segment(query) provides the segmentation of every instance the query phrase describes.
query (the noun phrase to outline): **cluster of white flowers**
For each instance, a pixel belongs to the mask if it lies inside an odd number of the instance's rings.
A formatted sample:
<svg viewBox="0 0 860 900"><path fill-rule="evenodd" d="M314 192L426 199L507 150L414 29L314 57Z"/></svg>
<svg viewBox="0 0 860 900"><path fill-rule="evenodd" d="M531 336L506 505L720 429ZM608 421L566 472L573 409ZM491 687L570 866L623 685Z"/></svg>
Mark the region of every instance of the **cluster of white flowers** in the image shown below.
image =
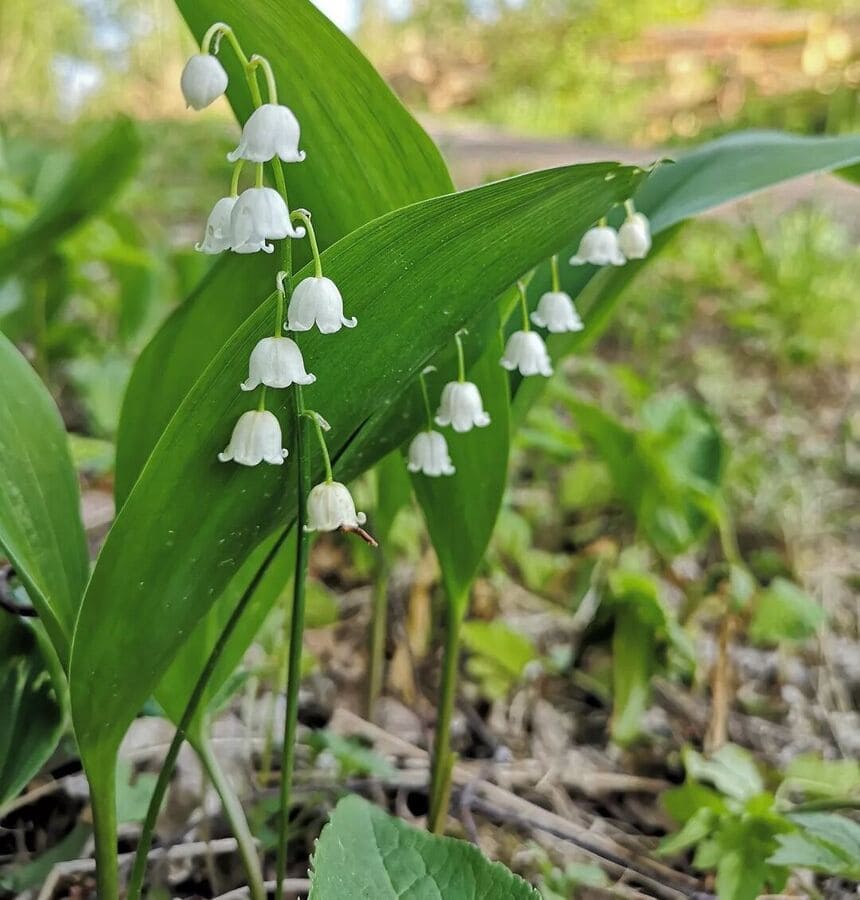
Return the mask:
<svg viewBox="0 0 860 900"><path fill-rule="evenodd" d="M601 266L621 266L630 260L638 260L646 257L651 247L651 237L650 224L646 216L636 211L632 200L628 200L625 205L627 214L625 221L617 231L603 220L595 227L588 230L582 238L577 252L570 260L571 265L576 266L590 264Z"/></svg>
<svg viewBox="0 0 860 900"><path fill-rule="evenodd" d="M214 43L216 54L221 37L228 36L244 67L256 108L244 125L238 146L227 157L234 165L230 195L217 200L209 216L204 237L196 247L202 253L215 254L230 250L242 254L275 251L271 241L310 237L316 274L301 281L292 293L284 321L287 273L281 271L276 278L276 334L260 339L250 353L247 378L240 386L244 392L262 388L257 408L243 413L235 424L228 446L218 456L218 460L251 467L264 463L281 466L288 455L278 418L265 407L266 390L312 385L317 377L307 371L299 344L281 331L302 332L315 328L327 335L357 325L357 319L344 317L342 294L332 280L323 276L321 260L308 210L290 212L285 193L264 184L264 164L300 163L306 156L299 148L301 126L290 108L278 103L274 75L267 60L256 55L247 60L230 28L219 22L208 30L202 42L202 52L190 58L181 76L181 88L189 107L200 110L225 93L229 79L221 63L208 49ZM348 488L334 479L324 433L330 426L314 411L303 412L314 422L322 451L326 474L325 481L312 488L307 499L307 531L353 530L373 542L362 528L367 518L357 510ZM256 165L256 184L239 194L238 183L245 162ZM263 104L256 78L256 68L265 71L269 102Z"/></svg>

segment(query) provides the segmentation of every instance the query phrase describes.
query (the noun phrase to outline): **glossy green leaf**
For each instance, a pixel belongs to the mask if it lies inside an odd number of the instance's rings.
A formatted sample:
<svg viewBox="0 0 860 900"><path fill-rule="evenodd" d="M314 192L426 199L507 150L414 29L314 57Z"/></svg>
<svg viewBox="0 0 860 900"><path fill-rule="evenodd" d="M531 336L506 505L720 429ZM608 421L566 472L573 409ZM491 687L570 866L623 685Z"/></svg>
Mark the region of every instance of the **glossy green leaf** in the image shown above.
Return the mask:
<svg viewBox="0 0 860 900"><path fill-rule="evenodd" d="M244 322L203 373L171 421L116 520L95 568L77 623L72 658L72 707L78 741L90 768L110 757L135 713L162 676L182 642L216 600L240 564L268 533L292 519L295 503L290 466L247 469L216 462L239 414L257 402L238 391L252 346L272 328L275 304L271 299ZM633 171L610 163L548 170L414 205L369 224L323 253L323 269L341 286L350 314L358 315L359 328L324 337L315 332L300 337L308 368L318 379L306 392L306 400L333 424L328 441L342 481L356 476L400 444L416 429L419 419L405 415L393 420L388 412L430 359L451 341L454 331L485 315L503 289L557 246L558 235L576 227L631 190L637 179ZM270 392L270 408L286 423L291 402L288 392ZM133 627L108 634L99 626L108 618L135 623ZM317 475L322 468L318 454L314 461Z"/></svg>
<svg viewBox="0 0 860 900"><path fill-rule="evenodd" d="M54 243L104 207L136 169L140 153L140 141L133 123L124 117L97 129L93 138L78 152L64 176L60 179L31 222L8 242L0 246L0 281L13 272L48 254Z"/></svg>
<svg viewBox="0 0 860 900"><path fill-rule="evenodd" d="M811 637L824 622L826 617L824 609L810 596L798 586L784 578L778 577L764 590L756 598L748 635L755 641L763 644L772 644L784 641L801 641Z"/></svg>
<svg viewBox="0 0 860 900"><path fill-rule="evenodd" d="M71 461L64 426L49 392L25 359L5 337L0 333L0 485L0 552L8 557L39 615L63 665L67 664L70 641L76 614L88 575L88 554L80 514L80 501L77 480Z"/></svg>
<svg viewBox="0 0 860 900"><path fill-rule="evenodd" d="M824 137L803 137L785 133L750 131L719 138L684 154L674 163L661 165L635 194L636 207L649 216L655 241L648 258L616 268L598 270L591 266L575 268L567 265L567 261L576 251L581 232L572 234L572 241L560 252L562 287L575 298L586 325L585 330L577 334L549 336L548 345L553 358L580 351L593 344L610 322L623 296L624 290L640 269L654 260L683 221L717 207L797 177L849 167L860 162L860 136ZM514 403L514 420L520 422L543 389L540 380L532 378L517 382ZM548 267L541 267L528 288L533 305L550 284ZM616 210L615 217L619 222L622 214Z"/></svg>
<svg viewBox="0 0 860 900"><path fill-rule="evenodd" d="M0 750L0 808L17 794L39 770L55 749L63 730L65 718L62 696L58 697L55 685L62 679L56 659L46 641L40 641L33 626L4 612L0 617Z"/></svg>
<svg viewBox="0 0 860 900"><path fill-rule="evenodd" d="M640 735L642 719L650 701L650 684L656 653L656 642L653 629L646 626L632 607L626 607L619 610L615 617L612 645L613 714L611 724L611 732L614 741L623 747Z"/></svg>
<svg viewBox="0 0 860 900"><path fill-rule="evenodd" d="M293 109L302 126L302 146L308 154L303 163L284 166L291 207L311 209L319 245L323 249L367 222L404 205L454 190L440 152L360 52L309 0L291 0L288 4L265 0L249 0L240 11L228 0L179 0L178 6L199 40L212 22L225 21L233 27L247 53L261 53L271 61L284 103ZM229 254L220 259L196 291L170 317L138 361L127 390L118 437L116 495L120 507L166 425L188 391L231 334L270 291L279 260L260 254L252 257ZM240 122L252 111L247 86L226 40L219 55L231 78L227 94ZM307 250L304 242L292 244L297 261L307 261ZM231 171L225 160L225 191Z"/></svg>
<svg viewBox="0 0 860 900"><path fill-rule="evenodd" d="M349 898L368 900L503 900L539 900L539 893L499 863L490 861L472 844L446 837L436 836L409 826L401 819L389 815L356 795L350 795L339 802L322 833L312 860L310 900L343 900Z"/></svg>
<svg viewBox="0 0 860 900"><path fill-rule="evenodd" d="M425 518L430 536L437 554L448 597L462 610L466 602L468 589L485 552L495 525L506 483L510 432L507 372L498 364L504 349L496 328L492 331L480 359L469 369L468 378L478 386L491 421L489 426L458 434L449 428L443 429L456 473L452 476L433 478L420 474L412 474L413 488ZM427 379L431 401L437 400L445 383L456 379L456 367L441 368Z"/></svg>

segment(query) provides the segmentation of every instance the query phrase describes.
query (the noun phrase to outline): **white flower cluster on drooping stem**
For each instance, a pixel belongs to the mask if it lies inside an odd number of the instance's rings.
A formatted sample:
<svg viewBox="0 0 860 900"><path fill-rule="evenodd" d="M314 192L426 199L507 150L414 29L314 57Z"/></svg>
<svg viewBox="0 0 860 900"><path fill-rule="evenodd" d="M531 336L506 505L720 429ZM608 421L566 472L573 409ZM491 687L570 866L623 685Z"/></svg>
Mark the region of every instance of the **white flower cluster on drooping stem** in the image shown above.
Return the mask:
<svg viewBox="0 0 860 900"><path fill-rule="evenodd" d="M570 259L570 264L576 266L590 264L601 266L621 266L631 260L639 260L646 257L651 247L651 233L649 221L645 215L636 211L633 200L625 201L626 219L618 230L608 225L604 218L598 225L589 229L582 237L577 253Z"/></svg>
<svg viewBox="0 0 860 900"><path fill-rule="evenodd" d="M257 407L242 414L234 426L229 443L217 459L245 466L281 465L287 457L278 416L266 408L266 389L300 388L314 384L317 376L307 371L301 349L294 339L284 336L283 331L302 332L316 327L322 335L357 326L357 319L344 317L343 299L334 281L323 276L322 263L309 211L289 210L281 163L302 163L306 154L299 149L300 125L292 110L278 102L274 72L265 57L245 55L230 27L218 22L208 30L202 42L201 53L190 58L182 74L181 88L189 106L199 110L210 104L228 88L228 76L215 55L222 37L229 39L245 71L255 109L244 124L239 144L227 157L234 165L230 195L217 200L208 218L204 238L196 247L202 253L215 254L229 250L241 254L275 251L272 241L309 238L314 259L315 275L302 280L292 292L284 322L289 273L278 272L275 291L268 299L277 301L274 333L260 339L250 352L247 379L239 385L244 392L261 389ZM373 543L362 527L367 517L357 511L348 488L334 479L323 431L330 428L318 413L306 409L300 394L295 408L313 421L322 451L326 478L312 489L307 499L306 531L354 530ZM242 169L247 162L256 165L255 185L239 193L238 187ZM265 74L268 102L263 103L257 79L258 68ZM266 163L272 165L277 189L264 185Z"/></svg>

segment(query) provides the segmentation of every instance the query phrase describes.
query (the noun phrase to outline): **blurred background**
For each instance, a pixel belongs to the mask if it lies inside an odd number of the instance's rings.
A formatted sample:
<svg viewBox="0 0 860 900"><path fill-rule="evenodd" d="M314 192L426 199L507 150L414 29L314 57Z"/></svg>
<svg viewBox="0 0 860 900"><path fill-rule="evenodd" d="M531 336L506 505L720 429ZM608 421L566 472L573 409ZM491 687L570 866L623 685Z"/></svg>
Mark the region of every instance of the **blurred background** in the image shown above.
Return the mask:
<svg viewBox="0 0 860 900"><path fill-rule="evenodd" d="M708 683L721 640L732 640L736 698L728 735L781 772L800 754L853 759L860 755L860 405L860 190L823 175L801 180L690 224L628 290L620 315L592 352L568 361L516 439L512 480L493 545L475 592L465 695L480 715L460 724L460 750L480 757L500 739L535 757L555 741L591 746L610 767L619 763L608 748L612 604L594 607L594 567L619 562L652 574L661 599L647 676L657 687L657 705L637 712L632 730L614 735L622 744L645 732L651 740L636 771L678 778L666 756L667 737L708 728L691 697ZM855 0L354 0L318 5L354 39L440 144L461 187L541 166L604 158L649 162L740 128L776 128L814 135L848 133L860 127L860 11ZM178 75L194 43L168 0L0 0L0 246L67 187L77 154L113 126L127 143L107 165L98 212L56 243L48 239L0 284L0 328L26 352L59 401L86 485L87 516L94 529L109 521L114 438L124 386L137 352L212 262L193 250L213 200L226 189L224 155L239 134L224 100L199 115L184 110ZM317 544L308 653L321 706L334 702L324 680L334 677L342 696L361 691L361 674L350 670L352 651L364 641L367 609L354 599L373 577L370 556L335 539ZM395 704L386 725L403 734L432 695L413 675L427 651L435 569L415 510L405 510L396 529L388 693ZM608 445L581 414L584 404L599 409L619 435L634 435L641 472L657 486L647 507L630 508ZM711 474L726 516L721 534L690 516L683 454L702 440L719 461ZM537 663L564 678L526 731L514 704ZM725 635L727 560L742 558L753 577L758 604L737 614ZM672 827L663 815L621 806L608 813L649 835ZM547 897L567 896L552 865L543 857ZM262 636L260 672L280 653L276 641ZM134 120L141 146L124 125L109 124L123 114Z"/></svg>

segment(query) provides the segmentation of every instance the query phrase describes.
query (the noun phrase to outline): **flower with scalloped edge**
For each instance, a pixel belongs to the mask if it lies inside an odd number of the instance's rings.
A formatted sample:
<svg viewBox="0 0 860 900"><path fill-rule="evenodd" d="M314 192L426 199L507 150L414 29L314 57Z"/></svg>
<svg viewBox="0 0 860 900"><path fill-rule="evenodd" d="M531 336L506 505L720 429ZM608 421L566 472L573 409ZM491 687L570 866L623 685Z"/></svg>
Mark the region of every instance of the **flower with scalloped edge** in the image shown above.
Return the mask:
<svg viewBox="0 0 860 900"><path fill-rule="evenodd" d="M455 474L456 469L453 465L450 457L446 439L442 434L433 430L425 430L417 434L411 442L408 451L408 470L413 473L421 473L429 477L448 476Z"/></svg>
<svg viewBox="0 0 860 900"><path fill-rule="evenodd" d="M533 331L516 331L508 338L503 355L500 362L503 367L510 371L518 370L522 376L541 375L549 378L553 373L552 364L543 338L537 333Z"/></svg>
<svg viewBox="0 0 860 900"><path fill-rule="evenodd" d="M251 352L249 363L249 377L240 387L244 391L252 391L261 384L274 388L286 388L293 384L310 385L316 381L316 376L306 372L302 353L295 341L286 337L267 337L259 341Z"/></svg>
<svg viewBox="0 0 860 900"><path fill-rule="evenodd" d="M474 427L487 427L490 423L490 417L483 407L483 403L479 389L474 383L463 381L455 381L447 383L443 389L438 410L435 419L436 424L443 427L450 425L457 432L462 433L470 431Z"/></svg>
<svg viewBox="0 0 860 900"><path fill-rule="evenodd" d="M231 216L234 207L237 201L237 197L229 196L218 200L209 214L203 240L194 246L197 251L207 254L217 254L230 249L232 241Z"/></svg>
<svg viewBox="0 0 860 900"><path fill-rule="evenodd" d="M187 105L197 111L207 107L225 92L228 84L228 75L219 60L214 56L208 53L201 53L191 56L188 60L181 74L180 86Z"/></svg>
<svg viewBox="0 0 860 900"><path fill-rule="evenodd" d="M302 162L307 155L298 149L300 137L300 126L293 112L282 104L266 103L257 108L245 122L240 141L236 149L228 154L227 159L232 162L242 159L257 163L267 162L277 156L284 162Z"/></svg>
<svg viewBox="0 0 860 900"><path fill-rule="evenodd" d="M551 333L577 332L583 330L584 326L570 295L562 291L550 291L544 293L540 298L537 309L531 313L531 321L540 327L546 328Z"/></svg>
<svg viewBox="0 0 860 900"><path fill-rule="evenodd" d="M622 266L626 260L619 247L618 240L618 234L615 229L607 225L600 225L590 229L583 235L576 255L570 259L570 264L575 266L587 264Z"/></svg>
<svg viewBox="0 0 860 900"><path fill-rule="evenodd" d="M297 285L290 299L287 316L286 328L291 331L308 331L315 325L323 335L337 332L343 327L352 328L357 325L356 317L346 318L343 313L343 300L339 290L332 280L324 276L315 277L311 276L304 279Z"/></svg>
<svg viewBox="0 0 860 900"><path fill-rule="evenodd" d="M312 488L307 499L307 523L304 529L309 532L318 531L333 531L341 529L348 531L360 530L366 522L366 515L362 512L356 512L354 501L348 488L340 482L332 481L325 481Z"/></svg>
<svg viewBox="0 0 860 900"><path fill-rule="evenodd" d="M282 196L274 189L267 187L253 187L245 190L238 198L231 212L230 230L232 251L239 253L251 253L261 251L272 253L274 248L268 241L286 238L300 239L304 237L306 232L303 226L294 227L291 221L288 207Z"/></svg>
<svg viewBox="0 0 860 900"><path fill-rule="evenodd" d="M650 250L652 242L651 238L650 223L645 215L628 209L628 215L625 221L621 226L618 233L618 242L620 250L626 258L635 260L645 258Z"/></svg>
<svg viewBox="0 0 860 900"><path fill-rule="evenodd" d="M273 413L265 410L253 410L242 414L234 427L230 441L224 451L218 454L218 459L222 462L232 461L245 466L254 466L264 462L280 466L288 455L288 450L282 447L282 437L280 423Z"/></svg>

